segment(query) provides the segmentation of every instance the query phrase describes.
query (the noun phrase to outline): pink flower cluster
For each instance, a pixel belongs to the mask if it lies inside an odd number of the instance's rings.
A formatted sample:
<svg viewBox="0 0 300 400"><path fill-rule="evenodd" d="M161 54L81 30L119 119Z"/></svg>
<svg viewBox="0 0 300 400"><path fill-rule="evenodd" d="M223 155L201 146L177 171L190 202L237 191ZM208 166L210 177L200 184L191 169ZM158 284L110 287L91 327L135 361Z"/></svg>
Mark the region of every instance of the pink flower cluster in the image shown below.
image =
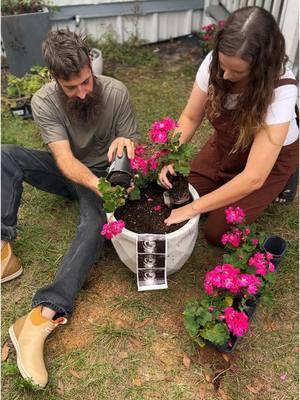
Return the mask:
<svg viewBox="0 0 300 400"><path fill-rule="evenodd" d="M265 254L260 252L256 252L253 256L249 258L248 264L251 266L254 266L256 270L256 274L259 275L263 276L267 274L269 272L273 272L275 271L275 267L273 263L271 261L273 258L272 254L268 252Z"/></svg>
<svg viewBox="0 0 300 400"><path fill-rule="evenodd" d="M206 32L203 37L204 42L205 41L209 41L213 39L216 31L223 28L225 24L225 21L222 20L217 23L219 24L210 24L202 27L202 30Z"/></svg>
<svg viewBox="0 0 300 400"><path fill-rule="evenodd" d="M237 228L236 228L231 232L223 234L221 238L221 242L223 245L230 244L234 247L239 247L244 233Z"/></svg>
<svg viewBox="0 0 300 400"><path fill-rule="evenodd" d="M225 289L232 293L237 293L242 292L243 289L246 289L249 294L257 294L257 286L261 286L261 280L254 275L248 274L241 274L239 268L236 268L230 264L222 264L224 265L217 266L212 270L206 273L205 278L204 287L207 294L212 295L215 288L221 289Z"/></svg>
<svg viewBox="0 0 300 400"><path fill-rule="evenodd" d="M229 207L225 209L226 220L228 224L240 224L244 222L246 216L243 210L239 207Z"/></svg>
<svg viewBox="0 0 300 400"><path fill-rule="evenodd" d="M249 325L248 316L242 310L241 312L233 309L232 307L228 307L224 309L224 313L225 321L228 327L229 331L233 333L236 336L243 336L247 331L249 327Z"/></svg>
<svg viewBox="0 0 300 400"><path fill-rule="evenodd" d="M150 169L150 171L155 171L158 167L158 160L161 156L166 155L168 151L164 149L156 152L148 159L141 157L145 152L145 146L142 145L138 145L135 149L135 156L134 158L130 160L130 165L133 171L140 172L146 177Z"/></svg>
<svg viewBox="0 0 300 400"><path fill-rule="evenodd" d="M101 230L101 235L106 236L107 239L111 239L117 235L122 232L122 231L125 226L125 222L122 220L116 220L118 221L113 221L103 225L102 232Z"/></svg>
<svg viewBox="0 0 300 400"><path fill-rule="evenodd" d="M166 143L168 140L168 133L176 127L178 126L177 122L175 121L171 118L166 118L162 120L154 122L151 127L149 131L149 136L151 141L157 143Z"/></svg>

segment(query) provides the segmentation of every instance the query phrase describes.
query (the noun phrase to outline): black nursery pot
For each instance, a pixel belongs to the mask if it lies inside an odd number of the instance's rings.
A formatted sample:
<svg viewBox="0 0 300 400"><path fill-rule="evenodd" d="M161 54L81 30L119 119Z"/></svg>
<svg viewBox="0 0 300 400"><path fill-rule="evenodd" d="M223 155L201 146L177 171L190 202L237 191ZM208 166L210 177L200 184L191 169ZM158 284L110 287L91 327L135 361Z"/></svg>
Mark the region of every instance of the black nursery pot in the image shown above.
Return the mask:
<svg viewBox="0 0 300 400"><path fill-rule="evenodd" d="M15 107L11 107L11 111L14 116L19 116L26 120L29 119L33 119L31 105L29 104L23 104L25 105Z"/></svg>
<svg viewBox="0 0 300 400"><path fill-rule="evenodd" d="M230 335L230 339L225 343L222 345L217 345L210 342L208 342L212 347L216 348L219 352L226 353L233 353L235 350L239 342L241 341L242 337L234 336L235 335ZM255 313L257 305L255 301L253 300L247 300L246 303L247 309L246 307L245 311L250 321Z"/></svg>
<svg viewBox="0 0 300 400"><path fill-rule="evenodd" d="M130 162L127 156L126 150L124 150L121 157L117 156L115 158L109 169L107 179L114 186L119 185L125 187L123 188L128 188L130 185L133 175L130 165Z"/></svg>
<svg viewBox="0 0 300 400"><path fill-rule="evenodd" d="M285 240L278 236L273 235L268 237L267 237L263 245L263 250L272 254L273 258L272 262L277 270L279 266L279 265L282 260L287 249L287 243Z"/></svg>

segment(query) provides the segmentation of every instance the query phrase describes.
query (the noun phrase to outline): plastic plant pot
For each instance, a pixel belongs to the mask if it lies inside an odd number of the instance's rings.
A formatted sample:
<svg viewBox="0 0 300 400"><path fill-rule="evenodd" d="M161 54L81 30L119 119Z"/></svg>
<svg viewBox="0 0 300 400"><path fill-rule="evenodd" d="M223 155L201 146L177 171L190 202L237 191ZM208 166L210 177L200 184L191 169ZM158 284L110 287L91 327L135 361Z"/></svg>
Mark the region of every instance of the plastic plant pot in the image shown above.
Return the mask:
<svg viewBox="0 0 300 400"><path fill-rule="evenodd" d="M130 162L127 156L126 150L125 149L120 157L117 155L114 160L110 166L107 177L107 180L114 186L119 185L124 187L127 188L129 187L132 180L133 174L132 170L130 166Z"/></svg>
<svg viewBox="0 0 300 400"><path fill-rule="evenodd" d="M279 265L282 260L287 249L287 242L279 236L272 235L268 237L267 237L263 245L263 250L272 254L273 258L272 262L277 270L279 266Z"/></svg>
<svg viewBox="0 0 300 400"><path fill-rule="evenodd" d="M241 341L242 337L234 336L235 335L230 335L230 339L225 344L221 345L217 345L210 342L207 342L209 345L215 348L220 352L225 353L233 353L235 350L239 342ZM250 321L254 315L256 311L257 305L255 301L253 300L247 300L246 303L247 309L246 307L245 311Z"/></svg>
<svg viewBox="0 0 300 400"><path fill-rule="evenodd" d="M197 215L189 220L186 224L174 232L166 234L167 248L167 274L169 275L176 272L181 269L192 253L198 234L198 223L200 215ZM112 239L112 243L120 259L132 272L136 273L137 266L136 257L137 252L136 245L138 234L129 230L124 228L121 234ZM189 184L189 190L193 200L199 198L197 191ZM108 220L113 214L107 214Z"/></svg>
<svg viewBox="0 0 300 400"><path fill-rule="evenodd" d="M97 75L101 75L103 71L103 61L102 54L101 50L100 50L96 48L92 48L90 51L90 55L92 62L92 69L94 74Z"/></svg>

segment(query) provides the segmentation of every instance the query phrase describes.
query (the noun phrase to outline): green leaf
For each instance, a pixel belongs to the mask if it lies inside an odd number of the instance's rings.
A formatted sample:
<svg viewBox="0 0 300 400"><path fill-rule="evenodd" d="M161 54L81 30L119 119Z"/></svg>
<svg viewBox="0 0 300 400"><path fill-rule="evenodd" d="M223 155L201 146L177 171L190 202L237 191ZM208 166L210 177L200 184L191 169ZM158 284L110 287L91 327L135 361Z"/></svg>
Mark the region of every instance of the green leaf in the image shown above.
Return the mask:
<svg viewBox="0 0 300 400"><path fill-rule="evenodd" d="M225 343L229 340L230 336L229 332L227 328L226 324L220 321L221 322L215 323L216 324L210 326L206 326L205 328L200 331L200 335L206 340L210 341L212 343L221 345Z"/></svg>

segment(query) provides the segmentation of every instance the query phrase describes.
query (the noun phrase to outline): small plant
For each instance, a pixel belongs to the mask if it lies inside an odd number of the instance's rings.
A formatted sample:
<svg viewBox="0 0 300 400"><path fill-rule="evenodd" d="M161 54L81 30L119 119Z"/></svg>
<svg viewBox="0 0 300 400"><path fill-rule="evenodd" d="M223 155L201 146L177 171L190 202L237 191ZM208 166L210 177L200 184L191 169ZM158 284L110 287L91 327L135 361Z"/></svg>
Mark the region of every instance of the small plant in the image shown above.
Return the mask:
<svg viewBox="0 0 300 400"><path fill-rule="evenodd" d="M51 79L47 68L36 65L30 68L30 72L19 78L12 74L9 74L7 78L8 83L7 88L7 94L8 98L7 101L11 107L15 107L18 102L29 102L34 93L38 90L45 84L51 81Z"/></svg>
<svg viewBox="0 0 300 400"><path fill-rule="evenodd" d="M135 189L130 195L131 200L140 198L140 188L146 187L150 181L157 181L159 172L164 165L173 164L174 170L184 176L188 176L190 169L190 163L197 150L195 145L188 143L180 144L179 140L181 133L177 132L174 136L174 129L178 126L177 122L170 118L167 118L153 123L149 131L149 135L150 145L146 146L138 146L135 151L135 158L131 160L131 168L136 172L135 181Z"/></svg>
<svg viewBox="0 0 300 400"><path fill-rule="evenodd" d="M204 346L206 340L216 345L222 345L227 342L230 348L234 337L244 336L248 329L249 309L259 301L268 298L269 282L274 280L275 267L272 261L272 254L260 251L260 241L254 233L254 228L244 225L245 214L240 207L230 207L225 210L227 223L232 225L231 229L221 237L221 241L227 251L223 256L223 264L217 266L205 274L204 285L205 294L201 296L201 300L194 299L187 302L184 313L184 323L189 334L200 346Z"/></svg>
<svg viewBox="0 0 300 400"><path fill-rule="evenodd" d="M100 40L95 40L89 35L87 36L85 41L90 48L100 48L106 65L112 66L119 65L135 66L142 65L150 65L154 66L159 64L159 58L157 54L153 53L153 51L147 47L143 41L132 35L126 42L120 43L116 34L110 32L103 35Z"/></svg>
<svg viewBox="0 0 300 400"><path fill-rule="evenodd" d="M38 0L2 0L1 6L1 10L3 15L11 15L16 14L33 13L38 12L43 10L43 8L49 6L49 2L48 1Z"/></svg>
<svg viewBox="0 0 300 400"><path fill-rule="evenodd" d="M201 31L196 33L199 38L200 46L202 47L204 54L208 54L213 48L214 40L217 32L224 27L225 21L221 20L217 24L213 23L202 27Z"/></svg>

